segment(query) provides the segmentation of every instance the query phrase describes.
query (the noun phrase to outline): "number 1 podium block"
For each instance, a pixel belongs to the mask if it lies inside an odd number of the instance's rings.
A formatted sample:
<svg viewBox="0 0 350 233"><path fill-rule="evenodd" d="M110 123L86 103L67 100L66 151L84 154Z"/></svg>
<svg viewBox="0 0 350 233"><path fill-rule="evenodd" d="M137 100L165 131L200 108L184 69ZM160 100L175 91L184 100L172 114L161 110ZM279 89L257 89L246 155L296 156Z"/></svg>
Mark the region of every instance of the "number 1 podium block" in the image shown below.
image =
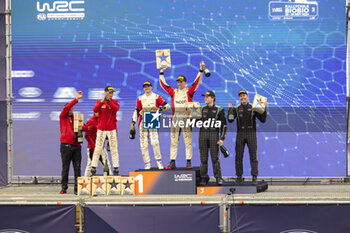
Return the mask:
<svg viewBox="0 0 350 233"><path fill-rule="evenodd" d="M196 194L196 175L197 171L193 169L191 170L184 169L182 170L137 170L134 172L130 172L129 175L135 177L135 195L160 194Z"/></svg>

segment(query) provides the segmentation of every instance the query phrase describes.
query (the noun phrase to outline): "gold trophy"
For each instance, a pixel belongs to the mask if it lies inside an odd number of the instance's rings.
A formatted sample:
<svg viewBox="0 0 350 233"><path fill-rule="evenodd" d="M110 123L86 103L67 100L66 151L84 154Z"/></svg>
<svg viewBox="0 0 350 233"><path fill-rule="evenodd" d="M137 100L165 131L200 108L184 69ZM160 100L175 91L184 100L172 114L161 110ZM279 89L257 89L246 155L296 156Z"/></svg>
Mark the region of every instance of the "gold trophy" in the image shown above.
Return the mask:
<svg viewBox="0 0 350 233"><path fill-rule="evenodd" d="M261 114L265 112L265 105L262 103L265 103L267 100L267 98L263 96L256 94L254 98L253 104L252 107L253 111L257 112Z"/></svg>
<svg viewBox="0 0 350 233"><path fill-rule="evenodd" d="M194 109L198 109L200 106L199 102L188 102L186 107L189 108Z"/></svg>
<svg viewBox="0 0 350 233"><path fill-rule="evenodd" d="M170 50L171 49L164 49L162 50L156 50L156 59L157 69L162 69L166 67L171 67Z"/></svg>
<svg viewBox="0 0 350 233"><path fill-rule="evenodd" d="M78 143L83 143L83 135L81 130L79 130L80 125L82 127L84 123L84 114L74 113L74 120L73 124L74 132L78 133L78 135L77 139Z"/></svg>

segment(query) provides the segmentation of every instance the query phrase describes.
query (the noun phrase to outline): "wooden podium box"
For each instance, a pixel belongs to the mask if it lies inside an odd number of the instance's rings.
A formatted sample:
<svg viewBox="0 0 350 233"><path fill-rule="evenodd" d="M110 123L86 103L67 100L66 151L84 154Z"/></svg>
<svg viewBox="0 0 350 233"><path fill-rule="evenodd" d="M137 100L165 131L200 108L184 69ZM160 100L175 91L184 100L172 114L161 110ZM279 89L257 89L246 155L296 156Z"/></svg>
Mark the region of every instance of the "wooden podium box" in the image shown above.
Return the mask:
<svg viewBox="0 0 350 233"><path fill-rule="evenodd" d="M101 176L93 176L92 179L92 196L102 195L106 195L106 185L107 177Z"/></svg>
<svg viewBox="0 0 350 233"><path fill-rule="evenodd" d="M135 194L134 183L134 177L121 177L122 189L122 195L133 195Z"/></svg>
<svg viewBox="0 0 350 233"><path fill-rule="evenodd" d="M78 177L78 195L91 195L91 177Z"/></svg>
<svg viewBox="0 0 350 233"><path fill-rule="evenodd" d="M120 195L122 194L121 190L122 186L121 181L121 176L108 176L106 182L106 195Z"/></svg>

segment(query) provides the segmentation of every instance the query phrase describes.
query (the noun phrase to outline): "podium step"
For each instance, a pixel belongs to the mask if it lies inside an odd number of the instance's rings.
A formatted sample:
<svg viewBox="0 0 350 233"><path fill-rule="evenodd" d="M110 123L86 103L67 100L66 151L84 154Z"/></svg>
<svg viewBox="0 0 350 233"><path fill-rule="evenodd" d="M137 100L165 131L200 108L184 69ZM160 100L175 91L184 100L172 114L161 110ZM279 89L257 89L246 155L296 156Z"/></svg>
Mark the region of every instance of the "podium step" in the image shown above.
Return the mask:
<svg viewBox="0 0 350 233"><path fill-rule="evenodd" d="M211 183L207 183L209 184L205 186L197 186L197 195L219 194L252 194L265 191L269 188L267 182L263 181L259 181L256 186L251 183L253 182L245 182L239 185L233 182L224 182L223 186L218 186L215 182Z"/></svg>
<svg viewBox="0 0 350 233"><path fill-rule="evenodd" d="M196 184L199 180L199 168L195 167L191 169L184 168L180 168L169 170L149 169L151 170L139 169L134 172L130 172L129 175L135 177L135 195L146 195L153 194L151 195L166 194L196 194Z"/></svg>

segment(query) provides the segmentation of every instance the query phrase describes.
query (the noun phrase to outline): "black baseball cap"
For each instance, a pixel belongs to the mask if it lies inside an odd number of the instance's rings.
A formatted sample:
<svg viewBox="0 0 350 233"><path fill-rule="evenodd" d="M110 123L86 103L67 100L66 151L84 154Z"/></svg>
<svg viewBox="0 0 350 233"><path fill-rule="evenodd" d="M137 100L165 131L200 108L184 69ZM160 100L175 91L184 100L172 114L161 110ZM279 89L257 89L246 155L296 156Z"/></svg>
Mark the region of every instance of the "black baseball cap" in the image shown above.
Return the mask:
<svg viewBox="0 0 350 233"><path fill-rule="evenodd" d="M179 76L178 77L176 81L182 81L187 82L187 80L185 76L181 75Z"/></svg>
<svg viewBox="0 0 350 233"><path fill-rule="evenodd" d="M238 95L240 96L242 94L246 94L248 93L244 90L240 90L242 91L239 91Z"/></svg>
<svg viewBox="0 0 350 233"><path fill-rule="evenodd" d="M215 93L212 91L208 91L204 94L201 95L204 96L208 96L215 97Z"/></svg>
<svg viewBox="0 0 350 233"><path fill-rule="evenodd" d="M111 86L106 86L104 91L107 92L115 92L114 88Z"/></svg>
<svg viewBox="0 0 350 233"><path fill-rule="evenodd" d="M143 87L145 87L147 85L152 86L152 84L148 81L147 81L143 83Z"/></svg>

